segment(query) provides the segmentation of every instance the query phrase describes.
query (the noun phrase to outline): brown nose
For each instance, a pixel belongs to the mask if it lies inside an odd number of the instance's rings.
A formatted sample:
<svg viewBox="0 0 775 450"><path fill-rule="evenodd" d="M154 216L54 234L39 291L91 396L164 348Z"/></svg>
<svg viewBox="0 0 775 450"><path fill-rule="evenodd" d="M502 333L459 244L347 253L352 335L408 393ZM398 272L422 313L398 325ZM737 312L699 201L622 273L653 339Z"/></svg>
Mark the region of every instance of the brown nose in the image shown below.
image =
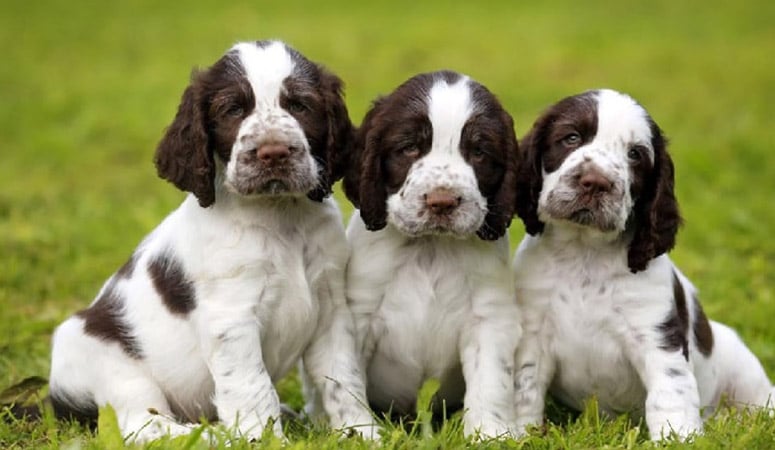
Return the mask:
<svg viewBox="0 0 775 450"><path fill-rule="evenodd" d="M607 193L613 188L613 184L599 169L592 167L584 169L579 179L579 183L582 189L587 193L593 194L598 193Z"/></svg>
<svg viewBox="0 0 775 450"><path fill-rule="evenodd" d="M290 154L289 146L282 144L271 143L262 145L257 150L257 157L263 164L271 165L279 163L285 160Z"/></svg>
<svg viewBox="0 0 775 450"><path fill-rule="evenodd" d="M440 215L445 215L451 213L454 209L458 207L462 198L449 191L444 189L436 189L425 195L425 203L427 207L433 214Z"/></svg>

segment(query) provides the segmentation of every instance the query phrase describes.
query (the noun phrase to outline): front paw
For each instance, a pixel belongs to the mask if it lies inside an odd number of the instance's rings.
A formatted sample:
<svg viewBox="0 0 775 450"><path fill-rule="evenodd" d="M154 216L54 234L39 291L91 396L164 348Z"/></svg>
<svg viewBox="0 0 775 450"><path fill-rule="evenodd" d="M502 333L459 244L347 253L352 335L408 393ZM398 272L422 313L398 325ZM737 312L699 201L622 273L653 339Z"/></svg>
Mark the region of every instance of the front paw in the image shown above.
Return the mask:
<svg viewBox="0 0 775 450"><path fill-rule="evenodd" d="M351 431L360 435L365 439L366 439L378 442L381 440L380 433L382 429L375 421L371 420L369 423L365 423L361 425L355 425L348 428Z"/></svg>
<svg viewBox="0 0 775 450"><path fill-rule="evenodd" d="M464 418L464 435L468 437L475 436L480 440L484 440L510 437L515 438L519 436L518 430L511 424L507 424L493 417L489 418L471 414L467 414Z"/></svg>
<svg viewBox="0 0 775 450"><path fill-rule="evenodd" d="M254 442L260 441L268 426L271 428L273 434L283 442L288 442L283 432L281 419L269 418L268 420L264 421L258 419L254 420L241 420L237 425L237 431L239 436L249 441Z"/></svg>
<svg viewBox="0 0 775 450"><path fill-rule="evenodd" d="M649 424L650 439L656 441L668 439L672 436L676 436L679 440L684 441L692 435L700 432L702 427L702 423L698 413L694 414L690 412L685 413L661 414L656 414L648 421L654 423L654 425Z"/></svg>
<svg viewBox="0 0 775 450"><path fill-rule="evenodd" d="M525 418L517 420L515 424L512 427L513 437L517 439L521 438L527 435L532 430L541 429L543 425L543 421L541 417L534 418Z"/></svg>

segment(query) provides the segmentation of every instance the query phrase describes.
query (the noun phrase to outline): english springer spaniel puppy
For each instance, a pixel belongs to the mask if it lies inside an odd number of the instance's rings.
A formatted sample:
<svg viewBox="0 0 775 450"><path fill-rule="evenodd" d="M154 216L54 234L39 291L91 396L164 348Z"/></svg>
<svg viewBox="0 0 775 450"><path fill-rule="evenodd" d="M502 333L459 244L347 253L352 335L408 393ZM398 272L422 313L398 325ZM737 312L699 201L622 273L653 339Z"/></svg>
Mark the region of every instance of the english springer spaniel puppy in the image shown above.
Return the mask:
<svg viewBox="0 0 775 450"><path fill-rule="evenodd" d="M282 436L279 399L273 384L300 360L319 392L333 428L364 425L366 435L374 432L354 343L354 324L343 293L347 246L339 210L329 195L332 183L341 176L354 133L342 96L340 79L279 41L238 43L208 69L195 73L183 96L176 116L157 148L155 160L159 175L190 195L139 246L126 264L110 277L90 306L65 321L54 333L50 393L56 414L92 420L100 407L109 403L115 409L123 435L144 442L168 433L174 435L191 431L184 423L218 419L247 438L259 438L267 425Z"/></svg>
<svg viewBox="0 0 775 450"><path fill-rule="evenodd" d="M774 391L761 365L731 329L707 319L697 299L697 291L665 254L673 247L681 219L674 193L673 164L666 150L666 138L644 108L628 96L609 90L595 90L567 98L548 109L523 140L516 209L529 232L519 247L514 262L517 298L521 307L524 333L517 356L516 403L519 427L542 422L546 390L562 402L579 410L588 398L596 396L601 411L611 414L632 412L636 417L644 415L652 439L657 440L675 432L681 439L702 429L701 409L712 410L724 396L741 405L766 405Z"/></svg>
<svg viewBox="0 0 775 450"><path fill-rule="evenodd" d="M417 392L427 378L437 378L441 384L434 407L440 410L444 401L450 410L464 406L464 430L467 435L498 436L509 432L515 420L513 400L514 357L521 330L508 258L509 245L506 231L514 211L517 146L512 119L487 88L465 76L447 70L414 76L389 95L376 100L357 133L353 161L344 178L345 193L357 208L347 228L350 256L347 272L347 299L355 317L358 347L367 376L367 396L374 409L403 415L414 412Z"/></svg>

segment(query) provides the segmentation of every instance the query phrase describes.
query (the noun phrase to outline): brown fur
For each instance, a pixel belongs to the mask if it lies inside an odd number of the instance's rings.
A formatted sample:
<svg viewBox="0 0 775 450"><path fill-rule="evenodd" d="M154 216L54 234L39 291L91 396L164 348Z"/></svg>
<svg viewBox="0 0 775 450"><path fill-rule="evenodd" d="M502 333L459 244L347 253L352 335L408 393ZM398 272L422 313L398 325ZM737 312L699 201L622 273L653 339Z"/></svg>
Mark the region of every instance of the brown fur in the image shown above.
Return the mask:
<svg viewBox="0 0 775 450"><path fill-rule="evenodd" d="M634 208L634 236L629 246L628 253L628 265L633 273L644 270L650 260L674 248L677 233L681 220L677 201L674 194L674 169L672 161L666 150L667 143L657 125L651 120L652 138L652 144L655 151L655 162L651 175L645 178L645 185L642 194L637 200Z"/></svg>

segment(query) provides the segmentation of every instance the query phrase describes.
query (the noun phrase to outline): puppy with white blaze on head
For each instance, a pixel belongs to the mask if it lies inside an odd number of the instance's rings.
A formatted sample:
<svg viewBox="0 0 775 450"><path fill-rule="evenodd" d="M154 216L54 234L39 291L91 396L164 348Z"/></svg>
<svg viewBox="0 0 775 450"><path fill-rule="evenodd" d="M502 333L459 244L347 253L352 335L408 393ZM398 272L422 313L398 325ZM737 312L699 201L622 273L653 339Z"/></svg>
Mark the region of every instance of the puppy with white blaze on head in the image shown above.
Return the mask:
<svg viewBox="0 0 775 450"><path fill-rule="evenodd" d="M347 299L355 318L357 343L367 376L367 394L371 406L382 413L413 414L418 391L427 378L437 378L441 385L434 404L436 410L464 408L464 430L467 435L497 436L510 433L515 420L513 398L514 355L521 331L508 259L509 246L506 231L513 215L517 145L511 117L485 87L463 75L445 71L414 76L389 95L376 100L357 133L352 161L344 177L345 193L357 208L347 228L350 256L347 272Z"/></svg>
<svg viewBox="0 0 775 450"><path fill-rule="evenodd" d="M697 290L665 254L672 249L681 220L674 192L674 172L664 136L645 109L628 96L611 90L596 90L565 98L547 110L522 141L516 208L528 231L514 259L517 298L522 310L524 335L517 355L516 402L519 428L542 423L547 390L562 403L579 410L587 399L595 396L602 412L613 415L625 412L644 417L652 439L657 440L674 433L682 439L702 429L701 410L709 414L725 398L737 406L771 406L775 392L759 361L730 328L707 319L697 297Z"/></svg>
<svg viewBox="0 0 775 450"><path fill-rule="evenodd" d="M115 409L123 436L145 442L162 436L189 433L191 422L219 420L248 439L259 439L266 425L281 436L280 403L273 384L303 359L305 375L316 387L332 428L352 427L371 437L377 430L366 403L364 380L355 352L354 325L343 294L347 247L339 210L330 196L332 183L341 177L354 133L341 93L340 79L279 41L238 43L211 67L194 74L184 93L176 116L157 148L155 160L159 175L189 194L180 206L143 240L125 265L109 278L91 305L61 324L54 334L49 393L56 415L94 421L99 408L109 403Z"/></svg>

